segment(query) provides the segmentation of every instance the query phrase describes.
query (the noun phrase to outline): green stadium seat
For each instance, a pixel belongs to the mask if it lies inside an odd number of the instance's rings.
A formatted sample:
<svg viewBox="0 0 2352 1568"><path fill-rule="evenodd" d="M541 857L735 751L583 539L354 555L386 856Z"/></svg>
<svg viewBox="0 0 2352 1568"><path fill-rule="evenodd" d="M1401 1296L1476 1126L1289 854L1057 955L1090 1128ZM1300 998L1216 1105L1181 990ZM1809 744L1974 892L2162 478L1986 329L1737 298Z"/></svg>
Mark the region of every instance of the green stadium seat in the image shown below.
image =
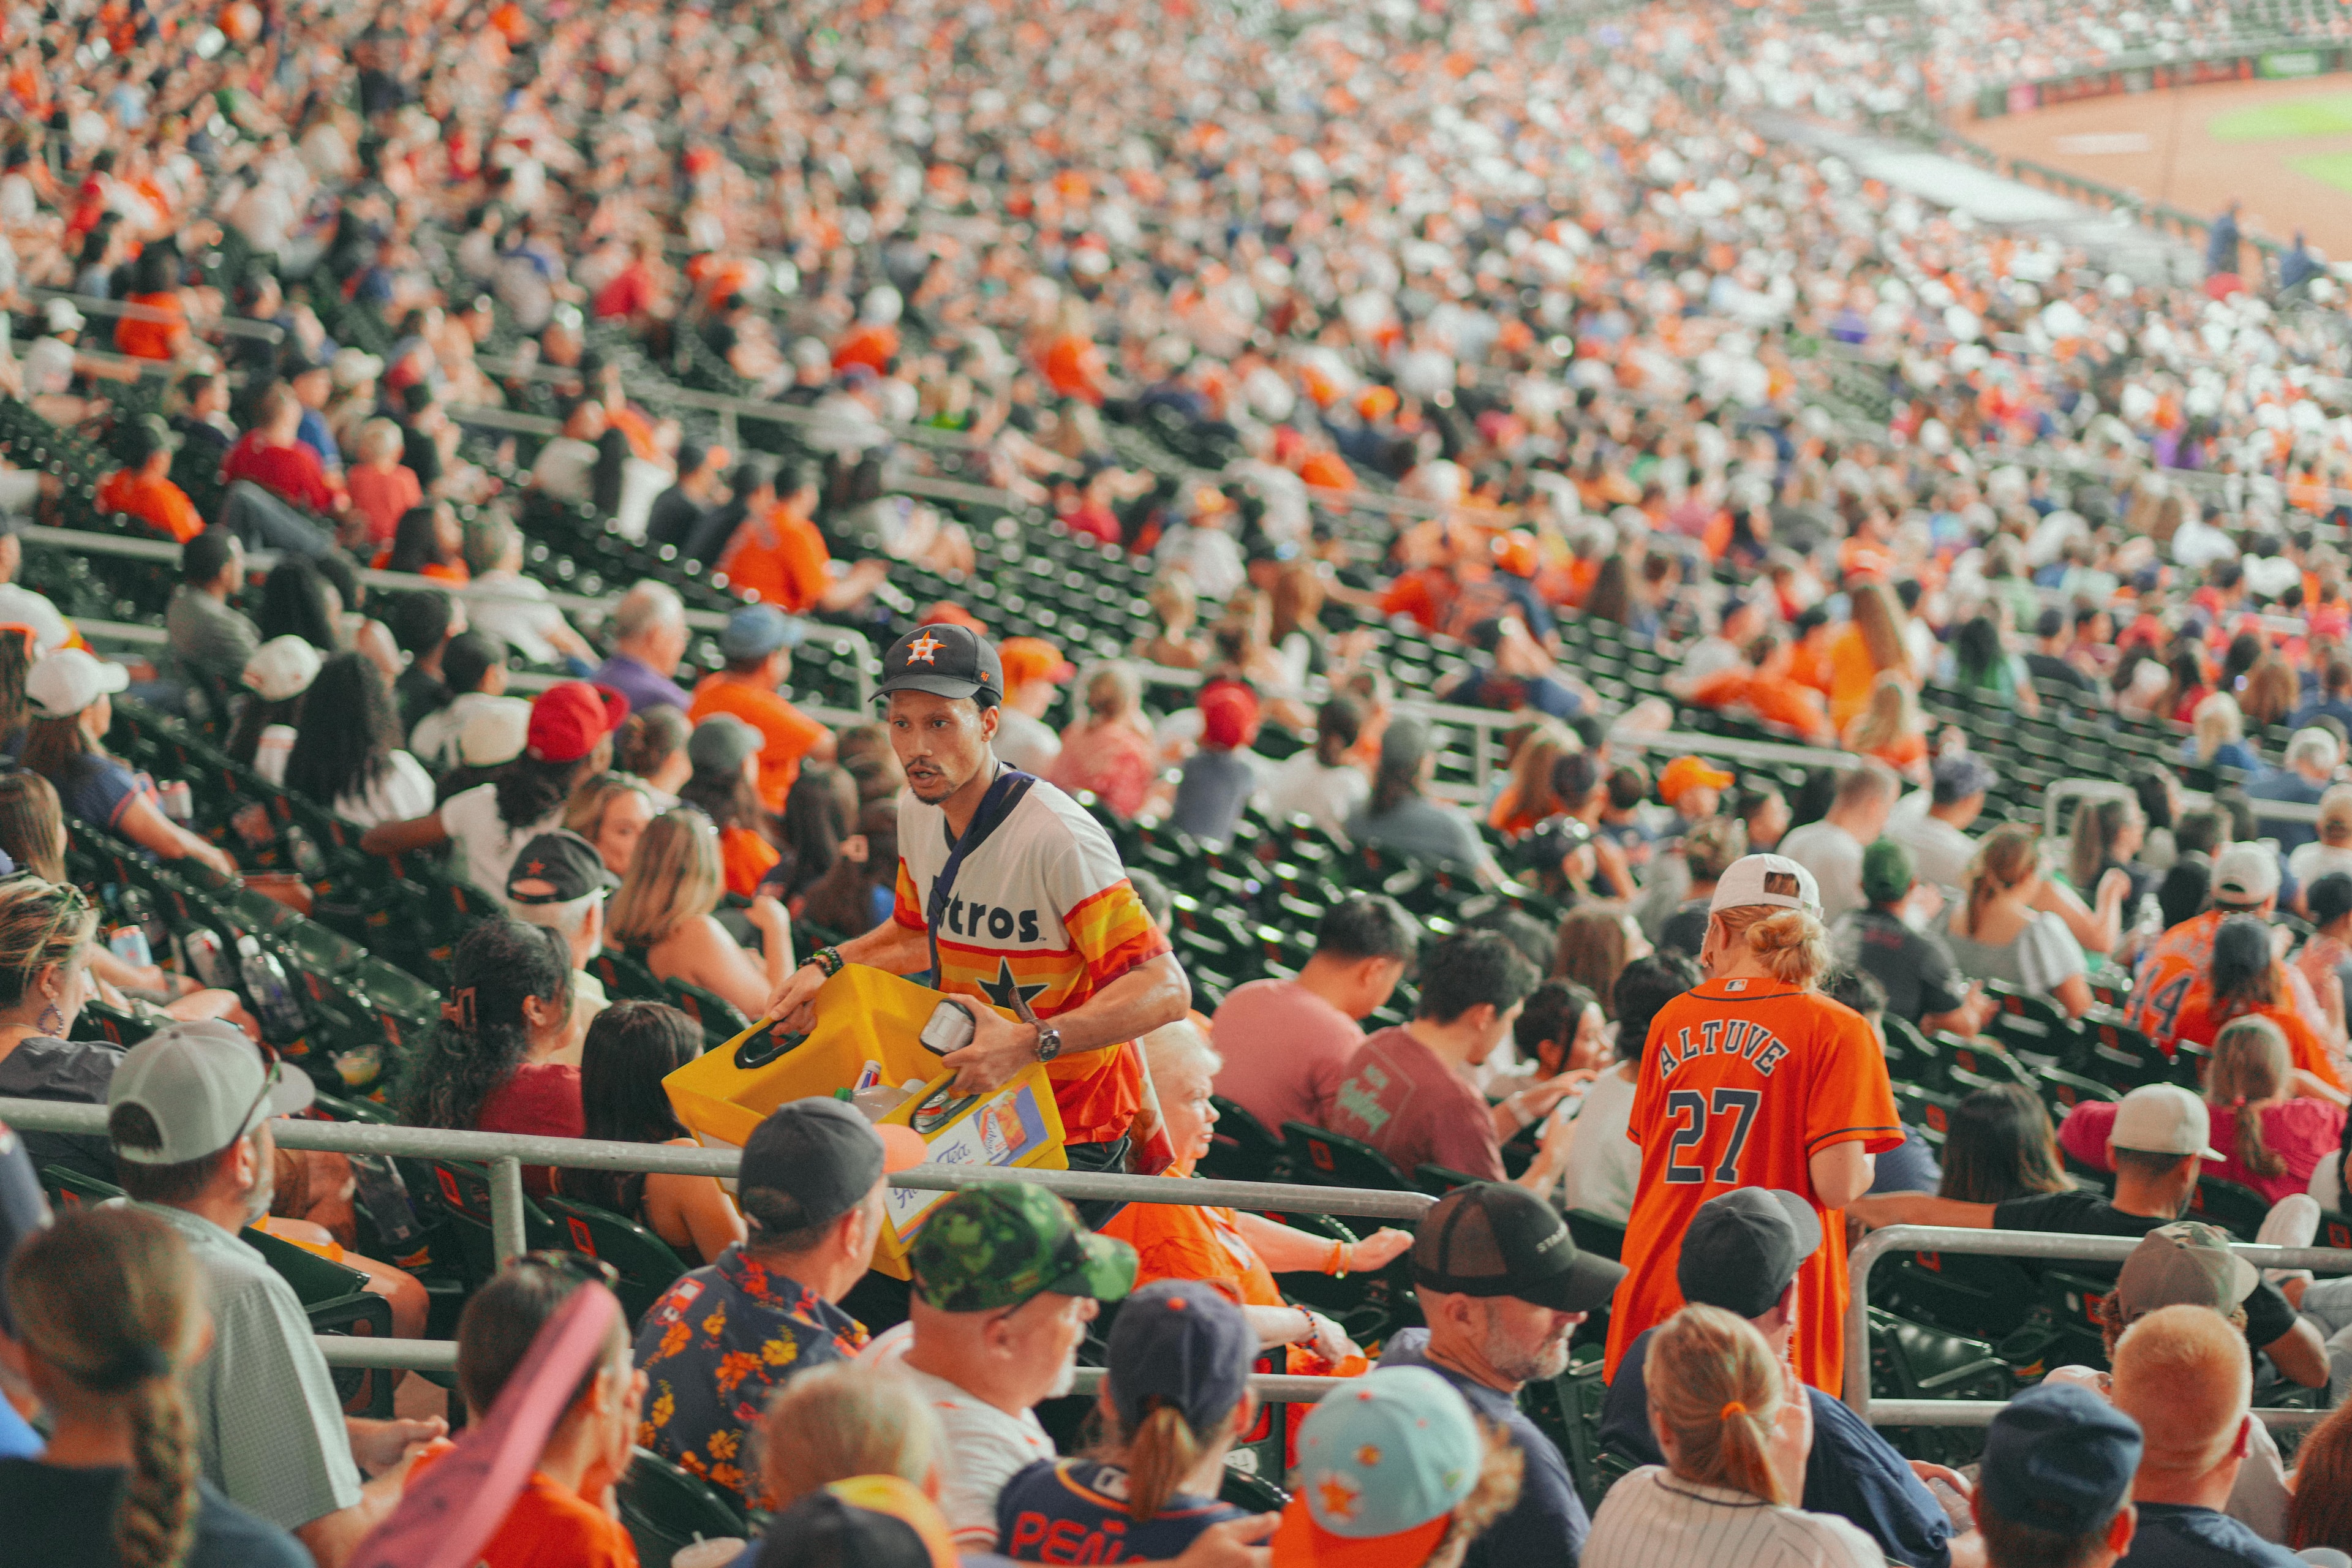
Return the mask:
<svg viewBox="0 0 2352 1568"><path fill-rule="evenodd" d="M2036 1295L2033 1278L2014 1260L1992 1256L1958 1253L1919 1252L1890 1258L1873 1282L1873 1298L1892 1312L1924 1325L1998 1341L2023 1325Z"/></svg>
<svg viewBox="0 0 2352 1568"><path fill-rule="evenodd" d="M2245 1185L2217 1177L2203 1176L2190 1195L2189 1216L2221 1226L2240 1241L2253 1242L2272 1205L2259 1193Z"/></svg>
<svg viewBox="0 0 2352 1568"><path fill-rule="evenodd" d="M668 1563L677 1552L698 1541L750 1537L749 1521L729 1495L649 1450L638 1447L614 1489L620 1520L635 1544L639 1562L648 1564Z"/></svg>
<svg viewBox="0 0 2352 1568"><path fill-rule="evenodd" d="M1569 1209L1564 1219L1579 1251L1593 1253L1612 1259L1622 1258L1626 1225L1582 1209Z"/></svg>
<svg viewBox="0 0 2352 1568"><path fill-rule="evenodd" d="M1292 1172L1300 1181L1325 1185L1394 1191L1414 1191L1414 1186L1393 1163L1376 1150L1354 1139L1298 1121L1285 1123L1284 1137Z"/></svg>
<svg viewBox="0 0 2352 1568"><path fill-rule="evenodd" d="M1200 1174L1216 1179L1265 1182L1288 1180L1286 1144L1248 1110L1221 1096L1211 1097L1218 1118L1213 1131L1209 1151L1198 1163Z"/></svg>
<svg viewBox="0 0 2352 1568"><path fill-rule="evenodd" d="M655 1301L689 1268L676 1251L649 1228L625 1216L585 1203L553 1195L540 1201L542 1207L567 1236L571 1249L604 1261L621 1276L615 1291L633 1327Z"/></svg>

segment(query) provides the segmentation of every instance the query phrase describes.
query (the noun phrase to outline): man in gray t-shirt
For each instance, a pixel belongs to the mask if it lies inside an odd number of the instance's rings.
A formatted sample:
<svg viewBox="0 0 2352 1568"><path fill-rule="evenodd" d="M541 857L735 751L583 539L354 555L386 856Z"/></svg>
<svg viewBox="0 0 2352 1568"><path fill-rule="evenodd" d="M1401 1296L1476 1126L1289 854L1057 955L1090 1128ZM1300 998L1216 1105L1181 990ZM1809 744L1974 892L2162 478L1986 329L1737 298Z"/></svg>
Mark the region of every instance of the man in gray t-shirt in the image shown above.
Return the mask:
<svg viewBox="0 0 2352 1568"><path fill-rule="evenodd" d="M226 603L244 583L245 562L242 545L235 534L215 527L194 537L182 547L181 581L168 605L165 621L171 661L180 678L237 684L260 639L254 623Z"/></svg>

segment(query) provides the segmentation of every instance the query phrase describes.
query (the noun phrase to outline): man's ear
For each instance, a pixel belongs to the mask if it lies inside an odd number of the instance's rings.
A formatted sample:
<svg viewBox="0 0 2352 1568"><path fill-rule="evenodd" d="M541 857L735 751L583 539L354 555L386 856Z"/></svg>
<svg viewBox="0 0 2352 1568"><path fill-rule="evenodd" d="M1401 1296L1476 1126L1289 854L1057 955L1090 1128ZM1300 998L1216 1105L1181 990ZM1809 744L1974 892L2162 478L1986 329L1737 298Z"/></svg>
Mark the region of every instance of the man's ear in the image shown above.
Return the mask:
<svg viewBox="0 0 2352 1568"><path fill-rule="evenodd" d="M2107 1549L2118 1558L2126 1554L2136 1533L2137 1521L2136 1504L2126 1501L2118 1511L2107 1529L2105 1542Z"/></svg>

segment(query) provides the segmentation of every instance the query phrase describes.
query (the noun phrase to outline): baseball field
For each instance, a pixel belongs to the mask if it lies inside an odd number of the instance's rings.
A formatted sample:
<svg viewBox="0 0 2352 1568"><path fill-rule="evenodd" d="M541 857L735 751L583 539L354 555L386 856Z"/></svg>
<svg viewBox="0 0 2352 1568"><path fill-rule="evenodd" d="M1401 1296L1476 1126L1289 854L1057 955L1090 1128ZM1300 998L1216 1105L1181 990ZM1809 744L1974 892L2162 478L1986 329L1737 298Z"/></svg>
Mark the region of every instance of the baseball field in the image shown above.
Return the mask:
<svg viewBox="0 0 2352 1568"><path fill-rule="evenodd" d="M2242 227L2284 240L2299 229L2333 260L2352 260L2352 74L2298 80L2222 83L2084 100L1965 125L1961 133L2007 156L2026 159L2203 216L2216 213L2231 199L2242 200Z"/></svg>

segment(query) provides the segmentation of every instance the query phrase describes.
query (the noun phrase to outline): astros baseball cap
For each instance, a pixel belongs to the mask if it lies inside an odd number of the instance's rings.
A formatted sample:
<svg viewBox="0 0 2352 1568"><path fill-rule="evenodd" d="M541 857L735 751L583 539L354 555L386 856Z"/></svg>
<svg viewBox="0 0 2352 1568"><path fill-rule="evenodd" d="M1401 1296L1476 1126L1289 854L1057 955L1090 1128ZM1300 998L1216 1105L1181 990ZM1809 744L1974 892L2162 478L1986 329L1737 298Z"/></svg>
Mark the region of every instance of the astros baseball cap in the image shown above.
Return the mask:
<svg viewBox="0 0 2352 1568"><path fill-rule="evenodd" d="M108 1109L136 1104L147 1112L161 1134L161 1144L152 1150L113 1145L118 1161L144 1165L175 1165L217 1153L248 1134L266 1118L299 1112L312 1104L315 1091L310 1079L262 1050L238 1028L215 1019L166 1024L124 1055L108 1087Z"/></svg>
<svg viewBox="0 0 2352 1568"><path fill-rule="evenodd" d="M1270 1544L1275 1568L1419 1568L1443 1540L1455 1510L1474 1490L1483 1464L1483 1442L1465 1400L1445 1379L1422 1366L1380 1368L1328 1393L1299 1424L1294 1493Z"/></svg>
<svg viewBox="0 0 2352 1568"><path fill-rule="evenodd" d="M2200 1306L2225 1312L2243 1302L2261 1280L2256 1268L2231 1249L2230 1237L2209 1224L2184 1220L2151 1230L2126 1259L2116 1282L2123 1317L2126 1323L2160 1308L2176 1305Z"/></svg>
<svg viewBox="0 0 2352 1568"><path fill-rule="evenodd" d="M950 699L978 698L984 708L1001 704L1005 686L1002 664L995 649L982 637L959 624L936 624L919 627L895 642L884 658L884 677L876 689L878 696L902 690L921 691Z"/></svg>
<svg viewBox="0 0 2352 1568"><path fill-rule="evenodd" d="M1806 910L1819 917L1822 911L1819 887L1811 873L1795 860L1779 855L1759 853L1744 857L1725 870L1708 904L1709 915L1728 909L1759 905Z"/></svg>
<svg viewBox="0 0 2352 1568"><path fill-rule="evenodd" d="M2175 1156L2192 1155L2218 1162L2225 1158L2210 1146L2210 1121L2206 1104L2188 1088L2168 1084L2151 1084L2134 1089L2121 1100L2108 1137L2115 1149Z"/></svg>
<svg viewBox="0 0 2352 1568"><path fill-rule="evenodd" d="M1146 1400L1154 1399L1179 1409L1196 1435L1208 1439L1213 1425L1230 1416L1242 1399L1259 1345L1257 1334L1237 1307L1209 1284L1194 1280L1169 1279L1154 1282L1136 1291L1123 1306L1110 1330L1107 1350L1108 1386L1125 1429L1138 1431L1147 1412Z"/></svg>
<svg viewBox="0 0 2352 1568"><path fill-rule="evenodd" d="M583 837L567 830L557 830L536 836L523 846L509 870L506 891L509 902L519 905L568 904L619 885L595 849Z"/></svg>
<svg viewBox="0 0 2352 1568"><path fill-rule="evenodd" d="M1743 1318L1755 1319L1772 1310L1804 1262L1821 1247L1822 1232L1818 1214L1806 1199L1785 1190L1742 1186L1719 1194L1699 1206L1685 1229L1677 1267L1677 1283L1686 1300L1719 1307Z"/></svg>
<svg viewBox="0 0 2352 1568"><path fill-rule="evenodd" d="M1048 1291L1112 1301L1125 1297L1133 1287L1139 1259L1126 1242L1094 1234L1080 1224L1069 1204L1042 1187L1021 1182L992 1182L964 1188L932 1212L915 1238L909 1258L916 1292L927 1305L941 1310L961 1312L1012 1309Z"/></svg>
<svg viewBox="0 0 2352 1568"><path fill-rule="evenodd" d="M2019 1394L1992 1417L1980 1466L1978 1495L1985 1508L2002 1521L2073 1537L2085 1534L2113 1519L2127 1496L2141 1458L2144 1441L2137 1424L2106 1399L2078 1384L2045 1383Z"/></svg>
<svg viewBox="0 0 2352 1568"><path fill-rule="evenodd" d="M2243 842L2231 844L2215 856L2211 889L2215 903L2249 907L2259 905L2278 892L2281 879L2276 855L2258 843Z"/></svg>
<svg viewBox="0 0 2352 1568"><path fill-rule="evenodd" d="M1684 755L1671 761L1661 774L1658 784L1659 796L1669 806L1675 805L1685 793L1695 788L1724 789L1735 782L1732 773L1711 767L1696 755Z"/></svg>
<svg viewBox="0 0 2352 1568"><path fill-rule="evenodd" d="M811 1098L785 1102L761 1122L743 1145L738 1181L747 1221L752 1232L788 1232L827 1223L861 1204L882 1175L922 1163L927 1152L922 1141L909 1127L876 1125L852 1106L833 1099ZM750 1201L757 1192L762 1200L756 1205Z"/></svg>
<svg viewBox="0 0 2352 1568"><path fill-rule="evenodd" d="M1579 1250L1559 1212L1525 1189L1509 1184L1475 1183L1454 1190L1423 1216L1412 1250L1415 1284L1434 1290L1482 1298L1507 1297L1567 1312L1587 1312L1607 1302L1627 1270L1615 1261Z"/></svg>
<svg viewBox="0 0 2352 1568"><path fill-rule="evenodd" d="M131 675L125 666L100 660L81 649L67 648L50 654L35 664L26 678L26 696L38 717L68 718L79 714L103 695L125 690Z"/></svg>

